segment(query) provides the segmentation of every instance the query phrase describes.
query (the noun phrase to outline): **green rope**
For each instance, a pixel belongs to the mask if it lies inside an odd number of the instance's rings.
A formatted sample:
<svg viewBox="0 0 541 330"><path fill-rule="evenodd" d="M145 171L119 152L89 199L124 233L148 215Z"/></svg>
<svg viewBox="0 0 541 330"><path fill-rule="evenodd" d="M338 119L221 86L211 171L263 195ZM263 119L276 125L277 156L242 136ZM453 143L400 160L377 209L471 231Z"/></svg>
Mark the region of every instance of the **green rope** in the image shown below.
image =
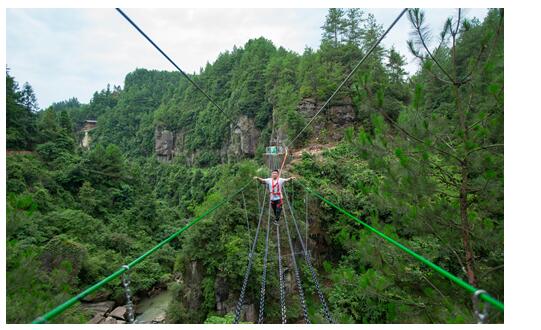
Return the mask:
<svg viewBox="0 0 541 330"><path fill-rule="evenodd" d="M347 211L336 205L319 194L304 185L300 181L295 181L309 192L331 206L362 225L374 233L391 243L439 273L472 294L479 290L478 289L447 271L439 266L393 239L371 226L356 217ZM497 309L503 312L504 310L504 304L486 293L481 293L480 298L489 303Z"/></svg>
<svg viewBox="0 0 541 330"><path fill-rule="evenodd" d="M102 287L111 281L138 264L150 255L175 238L196 223L213 212L245 189L249 183L248 183L233 194L211 207L198 217L194 219L185 226L161 242L127 265L129 268L122 267L104 279L100 281L68 300L41 316L32 321L32 324L39 324L44 323L63 312L81 299Z"/></svg>

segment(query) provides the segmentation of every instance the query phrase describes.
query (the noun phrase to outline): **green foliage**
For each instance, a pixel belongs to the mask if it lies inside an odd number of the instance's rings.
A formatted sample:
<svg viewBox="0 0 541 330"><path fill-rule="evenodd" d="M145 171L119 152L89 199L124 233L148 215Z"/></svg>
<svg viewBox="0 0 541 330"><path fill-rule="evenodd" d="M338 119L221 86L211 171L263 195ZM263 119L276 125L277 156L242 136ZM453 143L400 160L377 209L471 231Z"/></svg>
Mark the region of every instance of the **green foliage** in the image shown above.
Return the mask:
<svg viewBox="0 0 541 330"><path fill-rule="evenodd" d="M222 316L213 315L208 317L207 318L204 322L204 324L233 324L234 320L234 316L232 313L228 313L222 317ZM244 323L246 322L242 322L240 323Z"/></svg>
<svg viewBox="0 0 541 330"><path fill-rule="evenodd" d="M299 112L299 102L307 98L320 105L383 31L373 16L356 9L331 9L324 24L321 47L296 54L259 37L220 55L191 77L235 120L246 116L261 134L255 160L229 159L225 162L224 147L228 146L232 125L199 92L177 73L139 69L126 75L124 87L108 87L95 93L87 105L70 98L39 112L30 84L19 88L13 77L6 73L7 148L29 152L7 154L7 234L7 322L26 323L128 263L244 185L254 175L265 175L258 158L271 135L279 131L291 140L307 122L309 115ZM287 169L354 215L466 280L458 183L464 177L459 159L467 159L467 212L479 286L501 299L503 295L503 150L497 146L503 144L503 33L499 34L500 12L491 9L484 22L465 20L456 36L456 73L470 79L458 89L459 100L471 94L467 113L456 109L457 91L442 81L445 77L414 41L411 45L423 63L418 73L407 79L404 72L405 58L394 49L378 48L335 98L335 102L352 101L356 117L345 133L345 140L319 154L304 153ZM307 207L310 220L310 245L322 287L334 317L341 323L473 323L469 296L426 267L419 264L325 204L309 197ZM139 297L168 286L175 298L167 308L167 322L232 324L233 314L216 315L217 291L226 291L227 305L236 300L247 265L248 251L259 214L258 205L266 192L252 184L244 192L246 207L240 194L131 270L132 292ZM177 147L175 160L160 164L154 157L154 136L156 128L172 130ZM310 317L314 323L325 322L307 264L299 258ZM275 271L267 273L266 321L279 323L278 284ZM89 151L78 148L76 132L87 118L99 121ZM262 258L255 258L246 296L250 305L259 294ZM327 127L316 131L311 127L296 142L296 147L334 135ZM54 320L60 323L84 323L90 318L76 306ZM295 293L288 292L288 321L300 320L301 308ZM445 46L433 53L443 68L449 70L453 64L451 49ZM298 185L288 185L299 220L305 215ZM109 299L123 301L123 293L118 279L104 287ZM271 228L269 269L277 270L275 232ZM412 11L412 19L425 28L422 11ZM261 255L264 245L261 232L255 255ZM452 25L446 24L442 36L448 38ZM460 124L462 119L469 125L467 130ZM322 120L330 119L323 110ZM247 231L246 214L251 230Z"/></svg>
<svg viewBox="0 0 541 330"><path fill-rule="evenodd" d="M35 96L31 86L27 83L23 84L23 88L19 88L19 85L9 73L9 70L6 70L6 145L7 149L24 150L32 149L35 141L36 127L36 117L35 112L37 109L37 105Z"/></svg>

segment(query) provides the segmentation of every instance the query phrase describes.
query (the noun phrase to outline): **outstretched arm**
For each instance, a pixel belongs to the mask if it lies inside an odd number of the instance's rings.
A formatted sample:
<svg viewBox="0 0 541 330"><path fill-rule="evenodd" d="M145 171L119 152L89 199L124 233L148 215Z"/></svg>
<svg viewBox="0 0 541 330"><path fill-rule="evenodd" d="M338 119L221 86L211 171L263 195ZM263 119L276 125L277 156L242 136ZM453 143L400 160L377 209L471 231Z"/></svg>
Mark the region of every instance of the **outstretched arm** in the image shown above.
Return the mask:
<svg viewBox="0 0 541 330"><path fill-rule="evenodd" d="M286 182L291 181L289 180L294 180L297 178L294 176L291 177L283 180Z"/></svg>
<svg viewBox="0 0 541 330"><path fill-rule="evenodd" d="M261 183L263 183L266 181L264 179L256 176L254 176L253 179L257 180Z"/></svg>

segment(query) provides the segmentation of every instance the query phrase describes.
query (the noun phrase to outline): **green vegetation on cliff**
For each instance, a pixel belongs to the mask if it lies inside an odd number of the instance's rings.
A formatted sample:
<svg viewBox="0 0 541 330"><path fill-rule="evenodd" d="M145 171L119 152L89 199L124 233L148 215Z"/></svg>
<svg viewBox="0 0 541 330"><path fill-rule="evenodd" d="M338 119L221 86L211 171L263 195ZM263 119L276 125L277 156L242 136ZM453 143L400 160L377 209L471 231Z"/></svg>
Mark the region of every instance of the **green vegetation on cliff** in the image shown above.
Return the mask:
<svg viewBox="0 0 541 330"><path fill-rule="evenodd" d="M249 117L261 135L254 158L223 162L222 149L230 143L231 124L177 73L137 69L126 76L123 88L114 86L95 93L88 105L71 98L38 112L30 84L19 86L13 77L6 73L7 149L7 322L26 323L129 262L239 187L255 174L266 175L261 163L262 147L268 143L273 125L291 139L307 122L297 107L303 99L325 100L383 30L372 17L356 10L331 9L323 28L321 47L296 54L259 37L224 53L192 77L234 118ZM455 35L453 21L445 26L445 42L429 56L423 49L418 35L410 45L422 64L418 73L407 79L404 70L405 60L396 50L379 47L334 100L351 102L355 115L342 141L328 140L333 146L320 153L305 153L290 164L288 170L352 213L451 272L503 300L503 11L490 10L484 21L464 20ZM329 306L336 320L342 323L472 323L471 298L442 277L313 198L309 199L310 245ZM251 230L246 229L246 215L241 195L132 270L132 291L142 298L153 289L169 287L175 298L167 310L168 322L231 323L231 316L217 307L235 305L246 266L248 248L257 220L258 197L264 193L253 184L244 193ZM184 152L166 163L157 161L154 152L156 127L184 134ZM279 322L277 259L270 257L266 322ZM304 262L300 262L312 322L324 322L315 290ZM263 258L256 258L247 293L247 304L257 304ZM99 121L89 150L79 147L79 129L87 118ZM287 186L300 219L304 219L304 191L295 184ZM75 308L58 317L55 322L85 322L90 318L83 309ZM118 279L103 289L108 299L123 303L123 292ZM294 293L288 293L288 318L293 322L300 318L300 306ZM322 132L309 129L293 148L309 147ZM413 12L411 18L427 36L420 12ZM492 322L503 322L503 315L492 313ZM273 237L270 250L277 251ZM264 248L261 234L258 251Z"/></svg>

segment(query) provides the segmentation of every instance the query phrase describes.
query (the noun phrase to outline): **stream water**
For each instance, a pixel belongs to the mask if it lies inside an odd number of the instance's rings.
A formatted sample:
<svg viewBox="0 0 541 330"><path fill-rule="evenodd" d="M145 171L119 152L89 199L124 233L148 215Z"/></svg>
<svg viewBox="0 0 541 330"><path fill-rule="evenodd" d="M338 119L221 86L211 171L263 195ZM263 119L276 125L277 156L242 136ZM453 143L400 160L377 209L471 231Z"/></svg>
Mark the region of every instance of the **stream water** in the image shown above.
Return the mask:
<svg viewBox="0 0 541 330"><path fill-rule="evenodd" d="M172 299L173 294L172 290L165 290L153 296L142 299L137 305L137 310L142 312L142 314L138 315L135 320L136 323L150 323L154 320L160 316L164 316L167 309L169 303Z"/></svg>

